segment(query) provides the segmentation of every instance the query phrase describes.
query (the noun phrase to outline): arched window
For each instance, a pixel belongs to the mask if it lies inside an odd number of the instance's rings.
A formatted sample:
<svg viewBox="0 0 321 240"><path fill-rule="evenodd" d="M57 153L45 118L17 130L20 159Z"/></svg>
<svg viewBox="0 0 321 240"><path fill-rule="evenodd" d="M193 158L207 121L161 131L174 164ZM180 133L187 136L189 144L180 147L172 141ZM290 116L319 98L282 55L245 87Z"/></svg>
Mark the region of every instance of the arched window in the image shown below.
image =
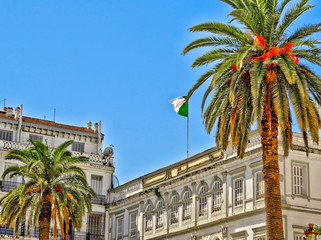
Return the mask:
<svg viewBox="0 0 321 240"><path fill-rule="evenodd" d="M208 187L205 185L204 185L200 188L199 195L199 216L206 216L207 214L207 198L206 194L208 191Z"/></svg>
<svg viewBox="0 0 321 240"><path fill-rule="evenodd" d="M192 200L191 198L192 196L191 191L187 190L189 191L184 192L182 199L183 201L183 211L182 220L185 221L191 219L191 204Z"/></svg>
<svg viewBox="0 0 321 240"><path fill-rule="evenodd" d="M162 200L158 202L156 206L156 229L162 228L163 227L164 217L164 209L165 205L163 200Z"/></svg>
<svg viewBox="0 0 321 240"><path fill-rule="evenodd" d="M146 217L145 228L145 232L152 231L152 212L153 208L152 204L149 204L146 209Z"/></svg>
<svg viewBox="0 0 321 240"><path fill-rule="evenodd" d="M178 204L179 198L177 194L173 196L171 200L171 213L170 224L173 224L178 223Z"/></svg>
<svg viewBox="0 0 321 240"><path fill-rule="evenodd" d="M215 181L213 185L213 197L212 212L219 212L221 211L222 195L222 183L219 181Z"/></svg>

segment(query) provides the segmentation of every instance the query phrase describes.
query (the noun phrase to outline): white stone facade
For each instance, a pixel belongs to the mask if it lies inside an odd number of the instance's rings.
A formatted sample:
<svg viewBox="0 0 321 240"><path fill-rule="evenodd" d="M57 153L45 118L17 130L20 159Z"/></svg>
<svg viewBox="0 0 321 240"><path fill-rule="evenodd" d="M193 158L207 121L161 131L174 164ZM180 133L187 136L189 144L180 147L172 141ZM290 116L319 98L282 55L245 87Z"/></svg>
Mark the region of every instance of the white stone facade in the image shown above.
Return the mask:
<svg viewBox="0 0 321 240"><path fill-rule="evenodd" d="M96 123L93 130L90 121L86 127L80 127L61 124L51 121L22 116L22 106L15 109L14 113L11 107L0 111L0 175L9 165L19 164L19 162L14 160L5 160L4 157L10 149L27 149L29 146L27 139L32 138L39 140L45 143L50 147L57 147L62 143L70 139L74 141L74 145L68 148L75 155L86 155L90 161L81 165L87 176L87 180L98 195L98 199L92 199L92 204L93 211L89 216L88 212L84 217L81 232L74 232L71 239L80 240L92 239L101 240L105 239L105 231L106 217L105 206L107 199L107 192L112 186L112 181L114 169L112 155L103 157L102 152L102 143L104 136L101 132L101 123ZM10 179L1 180L0 191L0 197L4 196L8 191L22 183L22 179L18 178ZM0 229L0 239L8 239L13 233L11 229L2 226ZM21 239L37 239L37 229L31 229L31 238L26 236L26 232L20 231L19 234Z"/></svg>
<svg viewBox="0 0 321 240"><path fill-rule="evenodd" d="M107 240L167 239L176 240L196 239L209 240L237 239L242 240L261 240L266 239L264 188L262 170L262 156L260 148L260 137L257 132L253 132L248 145L244 159L237 158L235 151L230 146L224 154L221 149L213 148L181 161L136 179L111 190L107 210ZM311 143L308 158L306 155L303 141L300 134L294 134L293 149L286 159L282 154L282 148L279 147L280 178L285 239L302 240L304 235L303 230L310 223L321 225L321 190L319 186L321 182L321 146Z"/></svg>
<svg viewBox="0 0 321 240"><path fill-rule="evenodd" d="M86 127L70 126L49 121L22 116L22 106L14 111L8 108L0 112L0 174L7 166L20 163L3 159L9 149L26 149L28 145L27 141L30 137L38 138L49 146L54 147L69 139L74 140L77 144L70 149L76 155L85 155L89 157L90 161L82 166L87 175L87 180L99 195L99 199L93 199L93 213L84 215L82 232L73 232L72 240L142 240L147 239L190 240L214 240L233 239L262 240L266 238L264 195L264 187L262 175L262 159L260 147L260 135L256 132L252 133L244 159L237 158L234 149L230 146L226 152L214 147L189 158L133 180L114 189L112 183L114 168L112 155L102 157L102 142L104 137L100 130L101 123L94 124L94 130L90 122ZM321 146L311 143L307 158L303 141L299 134L294 134L293 149L288 157L284 157L280 146L279 152L280 178L285 239L301 240L303 236L303 230L310 222L321 225L321 191L319 185L321 181ZM21 183L22 179L15 178L2 181L0 187L0 197L12 188ZM0 228L0 239L10 239L12 231L4 226ZM19 236L20 239L35 239L38 231L31 231L33 237Z"/></svg>

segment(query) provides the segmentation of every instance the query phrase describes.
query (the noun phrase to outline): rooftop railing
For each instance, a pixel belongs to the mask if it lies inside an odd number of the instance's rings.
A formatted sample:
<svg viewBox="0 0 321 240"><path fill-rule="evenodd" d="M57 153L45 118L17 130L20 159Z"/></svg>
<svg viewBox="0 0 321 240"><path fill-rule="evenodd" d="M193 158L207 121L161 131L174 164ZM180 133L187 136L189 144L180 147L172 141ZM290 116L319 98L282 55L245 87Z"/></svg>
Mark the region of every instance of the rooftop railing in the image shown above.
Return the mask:
<svg viewBox="0 0 321 240"><path fill-rule="evenodd" d="M84 156L88 158L90 163L101 165L112 166L113 161L113 157L109 157L108 159L103 158L101 155L97 154L91 154L83 152L70 151L72 152L72 156ZM14 142L12 141L0 140L0 150L9 150L13 149L24 150L28 149L30 146L30 144L26 143Z"/></svg>

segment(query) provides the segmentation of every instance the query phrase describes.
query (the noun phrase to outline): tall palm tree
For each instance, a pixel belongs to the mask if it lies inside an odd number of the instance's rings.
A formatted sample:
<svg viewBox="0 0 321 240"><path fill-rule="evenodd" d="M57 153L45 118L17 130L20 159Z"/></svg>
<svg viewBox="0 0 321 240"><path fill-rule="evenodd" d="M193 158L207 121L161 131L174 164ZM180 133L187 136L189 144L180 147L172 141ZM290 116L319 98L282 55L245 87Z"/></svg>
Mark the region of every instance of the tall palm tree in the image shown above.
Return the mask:
<svg viewBox="0 0 321 240"><path fill-rule="evenodd" d="M95 193L88 185L84 171L79 167L75 165L89 160L85 156L73 157L71 153L67 149L74 141L66 141L56 148L50 148L41 142L34 140L29 140L31 147L26 150L10 150L5 157L7 159L15 159L21 161L22 165L9 167L3 173L2 178L7 176L11 177L18 176L24 177L26 181L24 184L10 191L7 195L0 199L1 208L0 215L0 223L5 223L14 228L17 235L20 222L21 223L27 220L28 234L30 226L39 226L39 239L44 240L49 239L49 233L52 220L54 224L53 233L56 238L58 231L57 223L65 239L65 232L68 232L69 220L78 231L82 225L82 219L86 209L91 212L91 205L90 196L96 197ZM66 227L64 229L64 222Z"/></svg>
<svg viewBox="0 0 321 240"><path fill-rule="evenodd" d="M321 24L309 25L300 28L289 35L285 35L292 24L301 14L313 7L308 4L309 0L300 0L290 8L285 9L292 0L284 0L280 2L276 0L221 0L233 8L229 15L237 22L239 27L228 24L216 22L203 23L191 28L190 32L210 32L211 36L198 39L192 42L183 50L183 54L200 47L206 47L210 50L196 59L193 64L192 68L210 64L214 65L202 75L188 93L187 100L191 97L195 90L209 80L209 86L205 92L202 104L202 109L205 127L209 134L217 122L216 143L226 151L229 138L236 148L238 156L243 158L251 127L255 121L260 132L263 155L263 170L265 186L265 199L268 239L284 239L283 232L278 161L278 134L280 130L284 153L286 157L292 145L292 112L297 119L308 153L308 131L314 142L318 142L319 137L320 119L317 107L321 105L321 78L305 64L310 63L321 66L321 49L317 47L321 42L311 37L311 34L321 31ZM207 104L206 101L210 96L212 100ZM205 105L207 105L205 112L203 110Z"/></svg>

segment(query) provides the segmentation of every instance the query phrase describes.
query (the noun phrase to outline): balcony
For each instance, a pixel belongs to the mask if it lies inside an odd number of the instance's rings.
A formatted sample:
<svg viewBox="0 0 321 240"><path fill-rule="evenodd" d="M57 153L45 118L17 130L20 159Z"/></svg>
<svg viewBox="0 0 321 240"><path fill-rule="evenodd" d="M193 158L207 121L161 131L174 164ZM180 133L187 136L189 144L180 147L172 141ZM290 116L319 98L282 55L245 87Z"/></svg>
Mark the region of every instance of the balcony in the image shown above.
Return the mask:
<svg viewBox="0 0 321 240"><path fill-rule="evenodd" d="M105 204L105 197L106 199L105 195L103 195L97 194L97 198L91 198L91 200L92 204L103 205Z"/></svg>
<svg viewBox="0 0 321 240"><path fill-rule="evenodd" d="M31 145L24 143L14 142L10 141L0 140L0 150L9 150L13 149L24 150L29 149L27 148Z"/></svg>
<svg viewBox="0 0 321 240"><path fill-rule="evenodd" d="M90 163L100 165L112 166L113 164L113 157L107 158L109 159L104 159L101 155L97 154L91 154L83 152L70 151L72 152L72 156L84 156L88 158ZM30 144L26 143L14 142L12 141L0 140L0 150L2 150L7 151L12 149L25 150L29 148L30 146Z"/></svg>
<svg viewBox="0 0 321 240"><path fill-rule="evenodd" d="M9 181L0 181L0 187L1 191L5 192L9 192L22 184L21 182Z"/></svg>
<svg viewBox="0 0 321 240"><path fill-rule="evenodd" d="M113 157L110 157L110 159L104 159L101 155L97 154L91 154L83 152L70 151L72 152L72 156L75 157L80 156L84 156L88 158L90 163L100 165L113 166Z"/></svg>
<svg viewBox="0 0 321 240"><path fill-rule="evenodd" d="M97 234L82 232L73 232L71 238L69 239L74 240L104 240L105 238L106 237L102 234Z"/></svg>

